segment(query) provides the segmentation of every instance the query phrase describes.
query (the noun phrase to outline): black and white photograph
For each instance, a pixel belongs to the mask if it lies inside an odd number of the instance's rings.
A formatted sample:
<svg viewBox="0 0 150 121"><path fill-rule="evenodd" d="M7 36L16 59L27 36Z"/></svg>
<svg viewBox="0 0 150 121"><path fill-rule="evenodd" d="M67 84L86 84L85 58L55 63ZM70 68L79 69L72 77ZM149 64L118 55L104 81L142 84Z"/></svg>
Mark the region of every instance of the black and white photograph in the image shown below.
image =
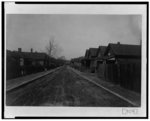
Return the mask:
<svg viewBox="0 0 150 121"><path fill-rule="evenodd" d="M5 85L4 108L6 118L13 118L16 116L45 116L49 117L58 116L75 116L110 117L146 117L146 55L146 5L106 5L99 4L95 5L72 5L57 4L39 5L23 5L6 2L5 21Z"/></svg>

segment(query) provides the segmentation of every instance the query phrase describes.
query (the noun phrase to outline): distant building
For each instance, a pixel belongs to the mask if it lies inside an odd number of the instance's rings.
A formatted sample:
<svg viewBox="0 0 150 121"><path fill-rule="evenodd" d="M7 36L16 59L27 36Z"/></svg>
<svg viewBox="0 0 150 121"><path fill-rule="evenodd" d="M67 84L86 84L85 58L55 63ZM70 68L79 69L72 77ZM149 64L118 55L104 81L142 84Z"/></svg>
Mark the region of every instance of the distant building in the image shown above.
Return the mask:
<svg viewBox="0 0 150 121"><path fill-rule="evenodd" d="M96 61L95 61L97 57L98 48L88 48L90 49L86 50L84 61L86 62L84 62L86 67L89 68L90 68L91 72L95 72L96 66Z"/></svg>
<svg viewBox="0 0 150 121"><path fill-rule="evenodd" d="M100 77L101 75L103 78L104 74L104 64L103 66L104 58L104 54L106 50L107 47L105 46L99 46L97 53L96 66L96 72L98 72Z"/></svg>
<svg viewBox="0 0 150 121"><path fill-rule="evenodd" d="M89 49L87 49L85 53L84 59L83 62L83 66L87 67L85 68L90 68L90 64L89 53Z"/></svg>
<svg viewBox="0 0 150 121"><path fill-rule="evenodd" d="M81 70L82 62L84 58L83 56L76 58L72 58L70 62L71 66L79 70Z"/></svg>
<svg viewBox="0 0 150 121"><path fill-rule="evenodd" d="M18 51L13 51L7 50L7 55L6 53L7 57L7 62L6 67L7 65L7 78L14 78L19 76L28 74L41 71L46 70L46 69L49 65L50 64L49 57L48 55L44 53L35 52L34 53L32 48L31 51L32 52L22 52L21 48L18 48Z"/></svg>
<svg viewBox="0 0 150 121"><path fill-rule="evenodd" d="M98 61L99 61L103 60L104 54L106 50L107 47L105 46L99 46L97 53L97 57Z"/></svg>

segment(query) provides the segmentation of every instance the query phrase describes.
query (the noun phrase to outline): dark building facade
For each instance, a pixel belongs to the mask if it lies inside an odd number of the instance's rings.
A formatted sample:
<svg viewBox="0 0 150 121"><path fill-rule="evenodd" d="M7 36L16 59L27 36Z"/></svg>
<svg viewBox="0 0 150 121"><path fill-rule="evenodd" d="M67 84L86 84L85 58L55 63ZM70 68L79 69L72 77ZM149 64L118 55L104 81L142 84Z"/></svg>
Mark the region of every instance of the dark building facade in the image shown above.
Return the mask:
<svg viewBox="0 0 150 121"><path fill-rule="evenodd" d="M107 80L120 85L125 88L139 92L141 92L141 46L139 45L131 45L116 43L118 44L112 44L110 43L107 48L104 54L104 58L105 58L103 62L104 66L104 72L105 80Z"/></svg>
<svg viewBox="0 0 150 121"><path fill-rule="evenodd" d="M88 70L89 68L91 72L95 72L96 68L96 61L98 48L88 48L90 49L86 50L84 61L85 65L84 63L85 67L87 67Z"/></svg>
<svg viewBox="0 0 150 121"><path fill-rule="evenodd" d="M107 45L109 46L100 46L97 48L91 48L86 50L85 56L83 60L83 65L86 69L90 69L90 72L96 72L96 73L100 79L101 78L105 80L121 86L127 89L129 89L140 93L141 91L141 45L136 45L120 44L119 42L117 43L111 43Z"/></svg>
<svg viewBox="0 0 150 121"><path fill-rule="evenodd" d="M18 48L18 51L13 51L7 50L6 58L7 62L6 64L7 74L7 79L15 78L21 76L29 74L38 72L42 71L47 70L50 64L49 57L47 54L43 53L33 52L33 49L31 49L31 52L22 52L21 48Z"/></svg>
<svg viewBox="0 0 150 121"><path fill-rule="evenodd" d="M99 77L104 77L104 63L103 65L104 59L104 54L106 50L107 47L105 46L99 46L97 53L96 66L96 72L97 72Z"/></svg>

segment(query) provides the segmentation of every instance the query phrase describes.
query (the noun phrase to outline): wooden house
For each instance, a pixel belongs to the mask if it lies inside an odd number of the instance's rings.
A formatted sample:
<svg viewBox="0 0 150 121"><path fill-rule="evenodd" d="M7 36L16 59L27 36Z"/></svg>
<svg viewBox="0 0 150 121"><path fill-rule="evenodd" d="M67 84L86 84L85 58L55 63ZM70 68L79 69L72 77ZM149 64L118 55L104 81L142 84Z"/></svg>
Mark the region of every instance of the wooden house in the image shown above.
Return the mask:
<svg viewBox="0 0 150 121"><path fill-rule="evenodd" d="M139 92L141 91L141 46L139 45L131 45L116 43L118 44L112 44L110 43L106 49L106 50L104 54L105 71L104 69L105 80L108 80L120 85L125 88L126 88Z"/></svg>
<svg viewBox="0 0 150 121"><path fill-rule="evenodd" d="M86 50L85 57L85 66L89 69L90 69L91 72L95 72L96 68L96 61L95 61L97 57L97 54L98 48L88 48L90 49Z"/></svg>
<svg viewBox="0 0 150 121"><path fill-rule="evenodd" d="M97 53L96 66L96 72L97 72L99 77L104 77L104 72L105 68L103 62L104 64L104 54L105 52L107 47L105 46L99 46Z"/></svg>
<svg viewBox="0 0 150 121"><path fill-rule="evenodd" d="M83 63L84 57L82 55L81 57L73 58L71 60L71 66L75 68L76 69L80 70L81 71L82 70L82 66L84 62Z"/></svg>
<svg viewBox="0 0 150 121"><path fill-rule="evenodd" d="M118 44L112 44L110 43L107 48L104 54L106 62L107 63L120 63L118 64L125 63L137 63L141 61L141 46L139 45L131 45L116 43Z"/></svg>
<svg viewBox="0 0 150 121"><path fill-rule="evenodd" d="M90 68L90 64L89 53L89 49L87 49L85 53L84 60L83 61L83 65L86 69Z"/></svg>

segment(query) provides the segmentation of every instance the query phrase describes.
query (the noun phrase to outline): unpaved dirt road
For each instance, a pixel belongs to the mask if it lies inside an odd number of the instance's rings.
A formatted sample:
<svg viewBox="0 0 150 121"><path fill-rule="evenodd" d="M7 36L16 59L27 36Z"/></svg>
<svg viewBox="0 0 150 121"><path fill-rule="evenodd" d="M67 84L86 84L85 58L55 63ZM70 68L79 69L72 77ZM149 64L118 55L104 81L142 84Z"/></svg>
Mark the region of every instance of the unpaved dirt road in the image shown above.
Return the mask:
<svg viewBox="0 0 150 121"><path fill-rule="evenodd" d="M89 82L81 77L75 73L69 68L67 66L63 66L58 70L48 75L34 81L33 82L20 87L6 93L6 105L9 106L86 106L107 107L132 107L133 105L108 92L105 90Z"/></svg>

